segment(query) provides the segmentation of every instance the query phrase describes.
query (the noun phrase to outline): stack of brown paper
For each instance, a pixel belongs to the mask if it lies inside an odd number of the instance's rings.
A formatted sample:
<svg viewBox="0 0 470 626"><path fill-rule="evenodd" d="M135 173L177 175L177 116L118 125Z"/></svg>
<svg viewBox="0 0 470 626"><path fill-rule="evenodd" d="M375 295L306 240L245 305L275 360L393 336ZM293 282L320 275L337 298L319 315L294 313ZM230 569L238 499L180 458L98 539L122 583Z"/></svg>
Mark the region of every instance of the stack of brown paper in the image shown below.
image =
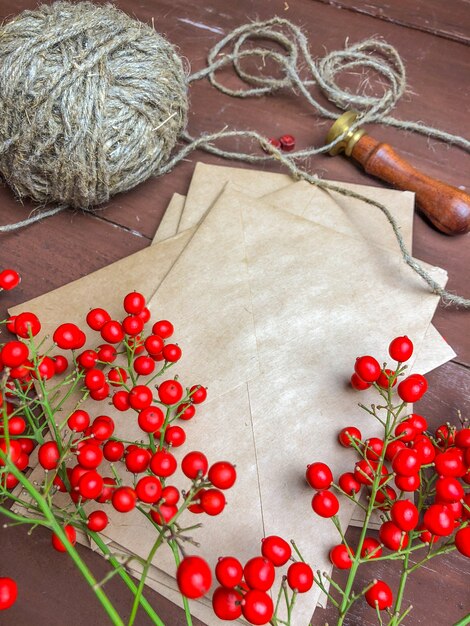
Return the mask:
<svg viewBox="0 0 470 626"><path fill-rule="evenodd" d="M175 195L150 247L97 272L10 311L14 314L27 309L36 312L44 323L43 334L49 334L63 320L82 324L90 303L106 308L118 318L123 295L134 288L145 294L153 316L173 321L184 356L173 370L186 385L207 384L210 398L193 421L186 424L187 444L174 452L180 457L190 449L204 450L210 462L224 458L237 464L238 481L227 495L228 505L220 518L205 517L196 537L202 546L198 552L214 566L219 556L231 554L243 561L259 553L261 537L272 534L295 539L305 558L316 570L331 571L327 552L340 538L331 522L314 516L310 506L311 492L302 479L307 464L320 459L330 464L335 475L348 470L354 458L336 445L337 430L352 420L360 425L365 437L378 432L376 424L356 409L357 394L346 385L357 354L372 353L382 362L390 339L405 332L415 341L414 369L425 373L452 358L455 354L430 324L438 300L402 261L390 228L381 214L355 200L334 195L281 175L198 164L186 198ZM124 516L108 510L112 521L103 534L114 552L146 558L153 543L156 531L137 511ZM404 239L411 245L413 194L350 185L388 205L401 226ZM162 549L155 558L147 583L179 604L173 557ZM317 604L324 601L317 586L297 600L295 625L307 625ZM211 611L209 598L192 602L192 613L211 626L220 623ZM127 440L141 437L134 423L117 416L119 435ZM339 514L343 527L360 521L351 502L344 502ZM427 266L435 279L445 285L445 271ZM130 570L138 574L138 562L130 561ZM194 524L194 517L188 512L183 521ZM91 401L88 409L103 411ZM366 403L370 397L367 391L360 399Z"/></svg>

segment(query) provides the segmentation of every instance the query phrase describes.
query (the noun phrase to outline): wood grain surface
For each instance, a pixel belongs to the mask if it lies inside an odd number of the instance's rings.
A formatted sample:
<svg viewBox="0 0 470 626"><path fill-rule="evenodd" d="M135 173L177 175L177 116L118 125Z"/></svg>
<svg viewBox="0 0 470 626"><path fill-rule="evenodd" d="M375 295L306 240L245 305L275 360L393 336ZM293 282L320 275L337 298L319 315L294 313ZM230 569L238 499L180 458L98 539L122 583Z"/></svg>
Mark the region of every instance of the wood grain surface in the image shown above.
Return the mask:
<svg viewBox="0 0 470 626"><path fill-rule="evenodd" d="M397 118L422 121L453 133L469 135L468 115L470 62L470 10L467 0L397 0L392 2L349 0L241 0L231 3L221 0L117 0L116 5L141 20L151 23L177 45L193 71L203 67L209 48L234 27L251 20L282 16L301 26L309 37L312 52L316 57L376 34L395 46L405 62L409 87L393 113ZM44 293L149 245L173 192L185 194L197 160L221 164L222 160L197 151L165 177L151 179L136 189L113 199L93 215L68 211L23 230L0 237L0 266L14 266L24 277L19 289L2 294L0 315L5 316L7 307ZM12 610L0 617L0 625L72 626L105 625L107 619L69 560L49 549L49 533L36 529L30 537L23 527L1 530L2 575L12 575L20 584L20 599ZM321 143L330 122L320 118L296 95L287 91L268 98L245 100L229 98L215 91L207 81L191 87L189 129L193 136L225 127L255 129L270 136L293 133L299 147ZM458 354L455 360L429 375L430 391L418 408L435 425L447 420L456 422L458 409L470 416L470 313L440 306L433 322ZM470 561L452 554L414 574L407 596L415 609L404 625L424 624L448 626L470 611L469 583ZM458 149L388 127L374 125L369 128L370 135L393 146L422 171L455 186L470 189L469 156ZM469 235L452 238L440 234L420 216L415 216L414 255L449 270L448 289L470 297L469 269L470 265ZM321 156L310 160L309 169L326 178L381 186L345 158ZM0 188L0 214L2 224L25 218L34 207L17 203L8 187ZM179 626L186 623L181 611L152 592L147 593L168 626ZM126 614L131 604L126 590L115 577L105 586L116 606ZM0 0L0 19L37 5L35 0ZM359 605L347 620L348 626L376 624L374 611ZM108 569L102 558L86 549L79 550L99 579ZM312 625L335 624L333 610L317 610ZM396 569L387 565L383 575L395 580ZM340 77L340 83L354 87L355 77ZM149 623L141 612L136 624L144 626ZM224 72L223 80L234 81L229 72ZM371 76L370 89L380 89ZM265 167L276 172L275 165Z"/></svg>

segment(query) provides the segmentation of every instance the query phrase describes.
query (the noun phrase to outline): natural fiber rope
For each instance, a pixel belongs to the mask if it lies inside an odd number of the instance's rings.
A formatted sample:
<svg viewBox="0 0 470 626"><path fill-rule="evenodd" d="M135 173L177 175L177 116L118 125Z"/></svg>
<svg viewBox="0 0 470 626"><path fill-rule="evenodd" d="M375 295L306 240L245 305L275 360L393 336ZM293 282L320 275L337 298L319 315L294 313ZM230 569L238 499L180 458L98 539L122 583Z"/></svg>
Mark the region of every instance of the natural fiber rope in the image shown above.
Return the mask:
<svg viewBox="0 0 470 626"><path fill-rule="evenodd" d="M311 92L311 87L317 86L331 103L340 109L355 109L360 115L351 130L368 123L380 123L404 130L416 132L459 147L467 151L470 149L470 141L460 136L448 133L419 122L399 120L388 115L406 89L406 77L404 65L396 49L380 39L371 39L348 46L344 50L334 51L316 62L310 54L308 40L299 28L287 20L276 17L270 20L246 24L232 30L208 52L208 66L188 77L188 84L207 77L215 88L227 95L240 98L256 97L272 94L281 89L291 89L303 96L311 107L321 116L331 119L338 117L338 111L325 108ZM275 159L281 163L295 179L302 179L323 189L331 190L362 201L381 210L393 229L404 260L445 303L470 309L470 299L446 292L411 255L407 249L396 222L386 206L363 195L322 180L298 166L296 162L328 151L344 138L340 136L330 144L297 151L288 156L272 146L266 138L253 131L224 130L196 138L183 131L180 135L188 144L166 162L161 161L154 171L155 176L165 174L196 149L202 149L218 156L250 163L259 163ZM336 81L338 74L359 70L376 72L386 83L383 94L377 97L341 89ZM213 142L229 138L244 138L252 141L265 150L265 155L220 149ZM278 65L281 77L249 74L240 64L247 58L254 58L264 62L269 59ZM231 89L216 80L216 71L231 64L234 70L248 87L243 89ZM0 227L0 232L8 232L44 217L52 212L46 212L19 223ZM270 41L277 44L283 52L264 47L243 47L254 40ZM232 50L223 53L229 45ZM61 208L52 210L57 213Z"/></svg>

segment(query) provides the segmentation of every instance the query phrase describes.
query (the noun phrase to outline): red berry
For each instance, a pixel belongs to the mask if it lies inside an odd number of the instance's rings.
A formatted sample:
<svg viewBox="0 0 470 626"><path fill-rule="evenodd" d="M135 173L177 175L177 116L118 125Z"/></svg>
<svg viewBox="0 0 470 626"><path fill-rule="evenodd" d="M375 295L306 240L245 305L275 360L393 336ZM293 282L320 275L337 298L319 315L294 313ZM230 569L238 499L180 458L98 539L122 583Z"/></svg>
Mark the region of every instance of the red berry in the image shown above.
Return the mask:
<svg viewBox="0 0 470 626"><path fill-rule="evenodd" d="M373 608L380 610L384 610L392 606L393 602L393 596L390 588L385 582L378 580L365 594L365 598L368 604Z"/></svg>
<svg viewBox="0 0 470 626"><path fill-rule="evenodd" d="M88 325L92 330L99 331L101 330L105 323L111 320L109 313L105 310L101 308L94 308L87 313L86 321Z"/></svg>
<svg viewBox="0 0 470 626"><path fill-rule="evenodd" d="M12 579L8 577L0 577L0 610L5 610L11 607L15 603L17 596L18 591L16 582Z"/></svg>
<svg viewBox="0 0 470 626"><path fill-rule="evenodd" d="M415 428L418 433L421 433L427 430L428 426L427 421L423 416L413 413L408 416L408 420L407 421Z"/></svg>
<svg viewBox="0 0 470 626"><path fill-rule="evenodd" d="M351 386L355 389L361 391L365 390L371 387L372 383L368 383L364 381L354 372L351 377L350 380Z"/></svg>
<svg viewBox="0 0 470 626"><path fill-rule="evenodd" d="M419 473L418 473L407 476L397 474L395 477L395 483L398 489L405 492L413 492L419 489L421 482Z"/></svg>
<svg viewBox="0 0 470 626"><path fill-rule="evenodd" d="M158 510L151 510L150 513L152 520L156 523L161 526L167 524L169 524L178 511L177 506L173 505L161 504L158 506Z"/></svg>
<svg viewBox="0 0 470 626"><path fill-rule="evenodd" d="M383 450L384 444L383 440L375 437L368 439L364 442L365 446L365 455L367 459L375 461L379 460Z"/></svg>
<svg viewBox="0 0 470 626"><path fill-rule="evenodd" d="M81 496L86 499L94 499L98 497L101 493L104 485L102 477L94 469L85 473L80 479L78 483L78 490Z"/></svg>
<svg viewBox="0 0 470 626"><path fill-rule="evenodd" d="M241 604L243 616L250 624L257 625L263 625L269 623L274 613L274 607L271 597L265 592L254 589L248 591L244 596Z"/></svg>
<svg viewBox="0 0 470 626"><path fill-rule="evenodd" d="M392 380L393 380L392 387L394 387L397 383L397 379L392 377L396 376L394 371L390 369L386 369L381 372L377 381L377 385L383 389L389 389Z"/></svg>
<svg viewBox="0 0 470 626"><path fill-rule="evenodd" d="M215 568L215 574L218 581L223 587L230 588L236 587L241 583L243 575L243 568L240 562L234 557L229 556L227 557L220 557Z"/></svg>
<svg viewBox="0 0 470 626"><path fill-rule="evenodd" d="M128 512L135 508L137 498L135 490L130 487L119 487L114 490L112 497L112 504L115 509L120 512Z"/></svg>
<svg viewBox="0 0 470 626"><path fill-rule="evenodd" d="M338 435L338 439L340 444L345 447L352 447L352 440L356 440L356 444L360 442L362 437L361 433L359 429L353 426L348 426L350 427L343 428Z"/></svg>
<svg viewBox="0 0 470 626"><path fill-rule="evenodd" d="M319 490L328 489L331 485L333 481L333 476L331 470L325 463L320 462L316 462L307 466L306 475L306 479L309 485L314 489Z"/></svg>
<svg viewBox="0 0 470 626"><path fill-rule="evenodd" d="M352 561L348 550L345 544L338 544L331 549L329 553L329 557L332 564L339 569L350 569L352 565Z"/></svg>
<svg viewBox="0 0 470 626"><path fill-rule="evenodd" d="M129 403L132 408L138 411L140 411L150 406L152 402L153 398L153 394L149 387L142 385L138 385L133 387L129 393Z"/></svg>
<svg viewBox="0 0 470 626"><path fill-rule="evenodd" d="M151 457L151 453L146 449L135 446L127 452L125 459L126 468L131 472L135 474L142 473L146 470L150 462Z"/></svg>
<svg viewBox="0 0 470 626"><path fill-rule="evenodd" d="M373 559L381 556L382 552L382 548L380 543L375 539L371 537L366 537L363 542L361 553L361 558L366 558Z"/></svg>
<svg viewBox="0 0 470 626"><path fill-rule="evenodd" d="M400 440L406 443L412 442L416 436L417 432L415 428L410 424L408 420L404 420L404 421L397 425L394 432L395 436L400 438Z"/></svg>
<svg viewBox="0 0 470 626"><path fill-rule="evenodd" d="M201 452L196 451L192 451L185 456L182 460L181 464L181 468L184 474L189 478L193 480L200 476L204 476L208 469L208 462L206 456Z"/></svg>
<svg viewBox="0 0 470 626"><path fill-rule="evenodd" d="M448 506L443 504L431 504L424 514L423 522L427 530L429 530L433 535L446 536L452 534L454 527L454 518Z"/></svg>
<svg viewBox="0 0 470 626"><path fill-rule="evenodd" d="M406 336L397 337L390 342L389 351L390 357L396 361L400 362L404 362L410 359L413 353L413 344L411 340Z"/></svg>
<svg viewBox="0 0 470 626"><path fill-rule="evenodd" d="M3 347L0 354L3 365L12 368L17 367L25 362L29 355L29 350L25 343L18 341L11 341L3 345Z"/></svg>
<svg viewBox="0 0 470 626"><path fill-rule="evenodd" d="M314 577L312 569L307 563L301 562L295 562L289 566L287 573L287 581L290 588L299 593L304 593L310 590L314 581Z"/></svg>
<svg viewBox="0 0 470 626"><path fill-rule="evenodd" d="M73 350L82 348L86 341L86 335L74 323L64 323L56 329L53 335L53 341L57 344L59 348L66 350L69 349Z"/></svg>
<svg viewBox="0 0 470 626"><path fill-rule="evenodd" d="M392 521L403 531L407 532L415 529L418 523L419 517L419 513L417 508L410 500L397 500L392 506L390 510Z"/></svg>
<svg viewBox="0 0 470 626"><path fill-rule="evenodd" d="M57 355L53 357L52 357L54 362L55 370L55 374L60 374L66 371L68 367L68 362L66 358L62 355Z"/></svg>
<svg viewBox="0 0 470 626"><path fill-rule="evenodd" d="M137 292L133 292L126 295L124 299L123 304L125 311L130 314L135 315L139 314L145 306L145 297L141 293Z"/></svg>
<svg viewBox="0 0 470 626"><path fill-rule="evenodd" d="M166 429L164 439L166 443L170 446L175 447L173 448L183 445L186 439L186 434L184 430L180 426L174 425L176 426L168 426Z"/></svg>
<svg viewBox="0 0 470 626"><path fill-rule="evenodd" d="M393 521L388 521L381 524L379 531L379 540L389 549L395 551L405 548L408 544L409 539L407 534L402 531Z"/></svg>
<svg viewBox="0 0 470 626"><path fill-rule="evenodd" d="M174 329L173 325L169 321L165 320L160 320L155 323L152 328L152 334L157 335L163 339L166 339L173 335Z"/></svg>
<svg viewBox="0 0 470 626"><path fill-rule="evenodd" d="M152 374L155 369L155 361L151 357L142 355L135 359L133 366L137 374L144 376L148 376Z"/></svg>
<svg viewBox="0 0 470 626"><path fill-rule="evenodd" d="M163 450L158 450L152 457L150 463L150 468L152 472L158 476L163 477L168 477L172 475L176 470L177 466L177 462L174 456L170 452Z"/></svg>
<svg viewBox="0 0 470 626"><path fill-rule="evenodd" d="M119 387L126 383L128 377L125 369L121 367L113 367L108 373L108 380L111 385L115 387Z"/></svg>
<svg viewBox="0 0 470 626"><path fill-rule="evenodd" d="M104 458L111 462L115 462L121 460L124 454L124 444L120 441L109 441L103 446L103 450Z"/></svg>
<svg viewBox="0 0 470 626"><path fill-rule="evenodd" d="M470 525L465 527L458 530L455 536L455 545L458 551L465 556L470 557Z"/></svg>
<svg viewBox="0 0 470 626"><path fill-rule="evenodd" d="M120 411L127 411L130 407L129 394L130 393L124 390L120 390L115 393L112 398L112 402L115 408Z"/></svg>
<svg viewBox="0 0 470 626"><path fill-rule="evenodd" d="M92 443L86 443L78 450L77 455L78 461L81 467L88 469L95 469L99 466L103 459L103 453L100 447Z"/></svg>
<svg viewBox="0 0 470 626"><path fill-rule="evenodd" d="M20 283L21 279L19 274L15 270L11 269L5 269L0 272L0 289L6 290L10 290L16 287Z"/></svg>
<svg viewBox="0 0 470 626"><path fill-rule="evenodd" d="M250 589L256 589L262 591L266 591L270 589L274 583L275 573L274 566L271 561L261 556L250 559L246 564L243 571L245 580Z"/></svg>
<svg viewBox="0 0 470 626"><path fill-rule="evenodd" d="M443 452L437 454L434 460L436 471L440 476L446 476L461 477L465 475L467 470L464 463L460 450L456 448L451 448Z"/></svg>
<svg viewBox="0 0 470 626"><path fill-rule="evenodd" d="M139 412L138 421L139 427L145 432L150 433L154 433L159 430L162 426L164 422L164 416L163 411L158 407L154 406L150 406Z"/></svg>
<svg viewBox="0 0 470 626"><path fill-rule="evenodd" d="M176 362L182 357L182 352L178 345L174 344L168 344L163 347L162 354L165 360L169 362Z"/></svg>
<svg viewBox="0 0 470 626"><path fill-rule="evenodd" d="M236 480L236 476L237 476L235 467L231 463L224 461L220 461L215 463L209 468L208 477L213 486L219 489L228 489L233 486Z"/></svg>
<svg viewBox="0 0 470 626"><path fill-rule="evenodd" d="M57 468L60 458L60 454L57 443L54 441L50 441L41 445L38 450L38 459L40 464L44 469L48 470L52 470ZM11 445L14 442L10 442Z"/></svg>
<svg viewBox="0 0 470 626"><path fill-rule="evenodd" d="M242 613L241 601L242 603L242 595L237 591L231 588L222 587L216 588L212 596L212 606L215 614L220 620L232 621L238 619Z"/></svg>
<svg viewBox="0 0 470 626"><path fill-rule="evenodd" d="M114 320L110 320L103 325L100 331L101 336L103 340L111 344L120 343L124 338L124 331L120 323Z"/></svg>
<svg viewBox="0 0 470 626"><path fill-rule="evenodd" d="M420 468L420 463L418 453L412 449L405 448L398 451L392 461L392 467L394 472L405 476L410 476L418 472Z"/></svg>
<svg viewBox="0 0 470 626"><path fill-rule="evenodd" d="M464 491L462 485L456 478L449 476L443 476L438 478L435 484L436 496L440 502L459 502L464 496Z"/></svg>
<svg viewBox="0 0 470 626"><path fill-rule="evenodd" d="M162 352L164 345L163 339L157 335L151 335L145 340L144 344L145 348L150 355L154 356L159 354Z"/></svg>
<svg viewBox="0 0 470 626"><path fill-rule="evenodd" d="M279 567L285 564L290 559L292 552L290 545L285 540L278 536L272 535L262 539L261 551L263 556L272 562L275 567Z"/></svg>
<svg viewBox="0 0 470 626"><path fill-rule="evenodd" d="M379 377L381 372L381 368L377 360L373 356L366 355L357 358L354 366L355 372L363 382L372 383L376 381Z"/></svg>
<svg viewBox="0 0 470 626"><path fill-rule="evenodd" d="M413 374L401 381L398 386L398 394L402 401L408 403L413 403L419 401L425 393L427 389L427 380L421 375L417 374Z"/></svg>
<svg viewBox="0 0 470 626"><path fill-rule="evenodd" d="M156 477L152 476L145 476L138 481L136 485L136 494L139 500L146 503L154 503L159 501L161 497L162 493L162 486L160 481Z"/></svg>
<svg viewBox="0 0 470 626"><path fill-rule="evenodd" d="M88 517L87 523L87 527L94 532L100 532L105 529L109 522L109 518L105 512L101 510L97 510L90 513Z"/></svg>
<svg viewBox="0 0 470 626"><path fill-rule="evenodd" d="M117 356L117 352L115 347L111 345L107 344L103 344L97 348L97 352L98 360L107 363L111 363L115 360Z"/></svg>
<svg viewBox="0 0 470 626"><path fill-rule="evenodd" d="M104 373L98 369L95 368L88 370L85 376L84 381L86 387L90 390L98 390L102 388L106 383L106 379Z"/></svg>
<svg viewBox="0 0 470 626"><path fill-rule="evenodd" d="M315 513L322 517L328 518L336 515L339 509L339 502L336 496L332 492L328 491L320 491L315 494L312 500L312 507Z"/></svg>
<svg viewBox="0 0 470 626"><path fill-rule="evenodd" d="M217 489L206 489L200 497L199 501L200 505L206 514L211 516L215 516L221 513L225 507L226 502L225 497L222 492Z"/></svg>
<svg viewBox="0 0 470 626"><path fill-rule="evenodd" d="M141 333L144 327L144 323L140 317L132 315L128 315L122 322L122 328L125 334L131 337L135 337Z"/></svg>
<svg viewBox="0 0 470 626"><path fill-rule="evenodd" d="M60 552L66 552L67 550L61 539L53 532L51 539L53 548ZM66 525L63 530L69 542L74 546L76 542L76 532L73 526L69 525Z"/></svg>
<svg viewBox="0 0 470 626"><path fill-rule="evenodd" d="M192 404L184 403L177 406L175 412L178 418L186 421L192 419L196 413L196 409Z"/></svg>
<svg viewBox="0 0 470 626"><path fill-rule="evenodd" d="M14 331L19 337L24 338L34 337L39 333L41 329L41 325L39 320L36 315L30 312L23 312L15 317L15 326Z"/></svg>
<svg viewBox="0 0 470 626"><path fill-rule="evenodd" d="M198 556L186 556L181 562L177 570L177 584L182 595L188 598L193 599L201 597L207 593L212 583L212 575L209 566L205 560Z"/></svg>
<svg viewBox="0 0 470 626"><path fill-rule="evenodd" d="M164 504L169 505L175 505L178 503L180 496L180 492L176 487L171 485L166 485L162 490L161 499Z"/></svg>
<svg viewBox="0 0 470 626"><path fill-rule="evenodd" d="M205 401L207 397L207 389L201 385L194 385L189 390L191 402L195 404L199 404Z"/></svg>
<svg viewBox="0 0 470 626"><path fill-rule="evenodd" d="M172 405L178 403L181 399L183 395L183 389L181 385L178 381L174 380L168 380L161 383L158 388L158 395L161 402L168 405Z"/></svg>
<svg viewBox="0 0 470 626"><path fill-rule="evenodd" d="M361 482L357 481L353 473L349 472L346 472L339 477L338 484L341 489L348 495L351 496L360 492L361 486Z"/></svg>

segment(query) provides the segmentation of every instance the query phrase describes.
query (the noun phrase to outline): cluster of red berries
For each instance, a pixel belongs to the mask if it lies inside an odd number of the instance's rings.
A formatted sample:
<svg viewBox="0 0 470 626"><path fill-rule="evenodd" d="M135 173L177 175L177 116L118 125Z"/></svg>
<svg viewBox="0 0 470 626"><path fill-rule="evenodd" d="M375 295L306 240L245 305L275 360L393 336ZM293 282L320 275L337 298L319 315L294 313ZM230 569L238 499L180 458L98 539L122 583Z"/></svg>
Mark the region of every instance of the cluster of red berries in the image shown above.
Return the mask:
<svg viewBox="0 0 470 626"><path fill-rule="evenodd" d="M380 557L384 548L393 552L406 550L415 541L424 546L437 542L440 538L453 536L455 547L464 555L470 557L470 494L467 487L470 483L470 427L455 428L443 423L432 435L424 417L414 413L399 417L407 402L419 400L428 388L423 376L414 373L398 383L397 392L403 403L393 409L394 417L386 427L384 438L372 437L363 441L360 430L353 426L344 427L337 436L341 446L354 448L361 457L350 472L343 473L334 484L332 471L325 463L315 462L307 467L306 476L307 482L316 492L311 502L314 512L323 517L333 517L338 513L340 503L332 488L354 500L363 488L374 494L371 506L381 512L384 520L380 527L378 540L373 537L366 537L361 545L359 556L351 546L341 543L331 548L330 561L339 569L350 569L355 559L363 561ZM413 351L413 343L406 337L397 337L390 343L389 355L398 362L396 370L382 368L372 356L358 357L351 383L357 389L364 389L374 385L383 397L391 396L392 390L403 370L402 363L409 359ZM374 581L365 594L368 604L381 610L391 607L393 602L392 592L384 581ZM405 498L403 493L413 493L421 489L423 481L427 492L422 491L418 507L411 497ZM389 485L393 479L396 489Z"/></svg>
<svg viewBox="0 0 470 626"><path fill-rule="evenodd" d="M112 320L106 309L94 308L87 314L87 325L107 342L94 350L85 348L86 333L73 323L60 324L52 336L58 349L72 351L74 375L68 378L82 386L83 397L89 396L96 401L104 401L112 395L111 402L118 411L131 411L148 442L126 444L115 435L115 420L103 411L95 417L80 407L71 412L65 422L72 433L70 440L63 431L60 437L41 443L38 448L38 461L46 472L54 472L53 483L58 491L67 492L75 503L80 505L91 499L101 504L110 502L117 511L124 513L131 511L139 504L148 508L148 516L158 525L168 525L179 511L182 492L166 481L177 471L178 462L171 450L184 444L186 435L182 425L195 416L197 406L207 398L207 390L199 384L185 389L176 378L165 380L155 387L150 383L181 357L181 348L167 341L173 334L173 325L167 320L156 321L148 337L143 334L145 324L151 319L142 294L133 291L124 298L124 306L127 316L121 321ZM8 426L8 438L0 438L1 467L9 460L20 470L26 469L35 444L28 431L28 421L14 400L18 384L24 394L31 389L34 379L45 381L69 371L69 360L64 356L36 355L27 340L36 336L42 327L34 313L22 313L9 319L6 326L20 337L4 344L0 352L0 365L7 375L6 387L4 412ZM226 503L223 491L230 488L236 480L236 468L225 460L210 465L206 457L201 451L191 451L181 460L181 470L192 482L191 490L183 496L183 503L191 512L217 515L223 511ZM123 463L133 478L132 485L125 485L112 476L106 475L106 463ZM109 522L105 510L96 510L89 514L87 524L89 531L101 532ZM19 481L10 471L3 480L4 487L11 490ZM111 366L122 351L129 358L127 367ZM75 543L76 533L73 524L67 524L64 529L71 543ZM59 536L53 535L52 544L58 551L66 551ZM142 376L151 377L145 384L139 380Z"/></svg>
<svg viewBox="0 0 470 626"><path fill-rule="evenodd" d="M290 545L282 537L271 535L262 540L261 555L249 559L244 565L236 558L232 556L220 557L215 568L215 576L219 585L214 591L212 598L213 610L219 619L230 621L235 620L243 616L250 624L259 625L267 624L272 620L275 609L269 592L275 581L276 573L275 569L284 566L293 557ZM208 591L212 583L212 574L208 565L201 557L189 556L182 561L177 571L177 581L182 594L190 598L202 597ZM288 568L285 581L295 593L304 593L310 590L314 582L314 575L311 567L303 561L293 561Z"/></svg>

